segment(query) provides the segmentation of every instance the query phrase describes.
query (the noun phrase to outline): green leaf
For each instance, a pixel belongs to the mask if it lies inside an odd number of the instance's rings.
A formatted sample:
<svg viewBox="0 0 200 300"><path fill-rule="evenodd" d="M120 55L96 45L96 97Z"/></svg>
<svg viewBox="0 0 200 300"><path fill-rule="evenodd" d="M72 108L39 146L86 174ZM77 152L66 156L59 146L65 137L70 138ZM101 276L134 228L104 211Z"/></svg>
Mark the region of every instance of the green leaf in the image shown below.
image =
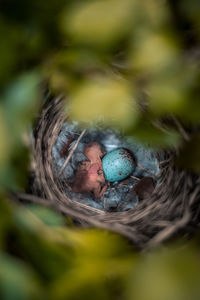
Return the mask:
<svg viewBox="0 0 200 300"><path fill-rule="evenodd" d="M133 9L134 3L130 0L125 0L122 2L119 0L110 0L106 1L92 1L79 4L74 7L71 11L67 11L63 16L61 24L62 30L68 34L69 33L73 40L80 42L84 44L94 45L98 47L110 47L113 43L117 41L125 34L131 29L132 20L131 18L134 11Z"/></svg>
<svg viewBox="0 0 200 300"><path fill-rule="evenodd" d="M153 113L159 116L160 115L174 114L179 114L179 111L185 107L187 102L187 96L185 92L184 94L184 91L178 83L173 80L167 79L162 81L156 80L150 84L149 89L149 94L150 96L148 100L150 109Z"/></svg>
<svg viewBox="0 0 200 300"><path fill-rule="evenodd" d="M83 295L89 299L93 299L94 297L97 299L113 299L116 293L111 293L116 282L119 282L120 287L117 288L118 294L122 292L122 288L135 262L135 257L132 252L126 241L114 234L98 230L76 230L66 232L67 236L72 242L76 251L75 263L70 270L65 273L52 285L51 290L52 299L80 299ZM65 232L63 229L63 235Z"/></svg>
<svg viewBox="0 0 200 300"><path fill-rule="evenodd" d="M54 227L45 225L42 221L33 214L26 208L15 209L14 219L15 223L15 239L13 242L13 244L18 253L22 253L20 249L23 249L23 254L26 258L34 267L35 271L39 273L45 281L50 281L62 275L70 266L73 262L73 250L67 238L64 239Z"/></svg>
<svg viewBox="0 0 200 300"><path fill-rule="evenodd" d="M41 299L42 294L40 287L34 273L24 262L20 261L13 257L5 253L0 252L0 294L2 300L20 300Z"/></svg>
<svg viewBox="0 0 200 300"><path fill-rule="evenodd" d="M129 282L128 299L147 300L189 300L191 299L196 300L200 297L199 274L199 269L200 267L198 250L192 247L187 246L181 249L174 247L169 248L165 250L159 250L141 257L133 272L133 276L131 277Z"/></svg>
<svg viewBox="0 0 200 300"><path fill-rule="evenodd" d="M130 126L135 124L138 119L139 115L136 102L132 93L131 87L129 85L126 81L119 79L117 80L109 77L105 77L94 80L90 80L86 81L81 85L77 89L71 96L71 109L70 107L71 116L73 119L87 123L92 122L96 123L101 122L106 125L117 126L121 128L126 128Z"/></svg>
<svg viewBox="0 0 200 300"><path fill-rule="evenodd" d="M32 118L36 113L39 106L40 97L39 90L40 76L38 72L32 72L19 76L13 83L8 86L3 95L2 112L0 110L0 137L2 142L0 145L0 161L3 160L7 163L0 165L2 169L0 167L0 183L4 186L14 189L18 189L26 185L28 177L27 170L29 159L28 149L24 145L24 139L29 142L29 131L31 128L31 122ZM1 160L1 155L3 156Z"/></svg>
<svg viewBox="0 0 200 300"><path fill-rule="evenodd" d="M174 68L179 60L179 55L177 47L173 39L163 33L150 31L151 30L140 30L135 37L134 42L130 56L130 63L133 70L147 74L151 76L157 74L161 74L159 73L165 72L171 68Z"/></svg>
<svg viewBox="0 0 200 300"><path fill-rule="evenodd" d="M50 226L60 226L64 225L64 221L60 215L51 209L43 206L33 204L29 204L28 207L29 210L35 215L43 222L47 225Z"/></svg>
<svg viewBox="0 0 200 300"><path fill-rule="evenodd" d="M27 73L18 77L13 83L9 85L4 94L4 104L5 114L7 118L8 123L12 129L12 133L17 137L26 129L28 124L30 124L32 118L39 107L38 105L40 100L39 86L40 82L40 74L36 71L34 72Z"/></svg>
<svg viewBox="0 0 200 300"><path fill-rule="evenodd" d="M139 141L146 144L151 147L158 148L173 148L177 147L180 143L181 142L181 138L180 134L176 131L172 129L170 129L163 131L160 129L152 125L151 121L149 121L141 119L140 121L135 128L128 130L127 133L128 135L132 136Z"/></svg>

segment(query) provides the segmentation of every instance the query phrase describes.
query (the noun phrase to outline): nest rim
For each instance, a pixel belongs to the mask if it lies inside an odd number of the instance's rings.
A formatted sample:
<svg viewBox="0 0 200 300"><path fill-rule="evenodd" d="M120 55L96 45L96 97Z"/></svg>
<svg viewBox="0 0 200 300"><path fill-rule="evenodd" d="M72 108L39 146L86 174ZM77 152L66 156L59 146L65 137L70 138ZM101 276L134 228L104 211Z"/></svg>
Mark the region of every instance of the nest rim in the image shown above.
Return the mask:
<svg viewBox="0 0 200 300"><path fill-rule="evenodd" d="M62 112L63 104L62 97L50 98L47 102L46 102L37 125L34 131L35 140L33 149L34 159L34 183L32 189L32 194L45 198L48 203L56 206L59 211L76 219L79 224L84 227L93 226L102 228L117 232L131 240L136 246L143 247L146 245L153 246L161 243L171 237L180 229L187 227L194 215L192 209L199 200L200 188L200 177L184 170L177 170L172 163L173 154L164 151L164 161L158 153L158 158L160 169L160 173L158 177L158 182L151 197L144 199L131 209L121 212L113 212L103 211L70 199L62 190L59 178L55 174L53 170L53 164L52 149L57 137L67 116ZM180 198L179 187L183 188L183 194ZM190 192L189 203L185 200ZM195 217L196 223L199 215L200 211Z"/></svg>

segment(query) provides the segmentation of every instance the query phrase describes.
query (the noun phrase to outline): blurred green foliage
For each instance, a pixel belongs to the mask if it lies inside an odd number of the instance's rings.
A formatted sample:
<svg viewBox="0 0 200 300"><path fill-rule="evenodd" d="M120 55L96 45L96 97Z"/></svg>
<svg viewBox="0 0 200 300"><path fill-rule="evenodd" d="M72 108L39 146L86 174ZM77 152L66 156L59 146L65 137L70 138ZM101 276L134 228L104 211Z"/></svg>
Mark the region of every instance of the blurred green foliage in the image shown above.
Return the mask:
<svg viewBox="0 0 200 300"><path fill-rule="evenodd" d="M198 282L199 272L199 259L198 242L181 248L177 245L143 254L133 252L128 242L114 234L98 230L79 230L70 226L66 219L49 209L34 205L22 207L10 202L6 195L5 190L22 190L26 187L29 152L27 147L32 121L41 107L43 86L47 79L51 93L63 93L66 97L66 106L71 109L71 117L90 125L96 123L119 127L124 132L156 147L166 148L180 147L180 155L176 162L179 166L200 171L200 139L197 133L186 144L174 124L169 122L168 127L162 130L156 125L158 121L175 116L186 126L199 127L200 111L199 88L200 70L200 18L200 0L165 1L161 0L140 1L136 0L104 0L92 1L52 0L46 1L34 0L1 0L0 8L0 161L0 298L5 300L20 299L136 299L171 300L200 299L200 290Z"/></svg>
<svg viewBox="0 0 200 300"><path fill-rule="evenodd" d="M84 122L86 125L90 121L93 123L105 123L111 125L109 126L117 125L123 128L127 128L138 119L138 114L139 114L132 91L126 81L119 79L114 80L112 77L105 76L102 78L92 79L87 82L83 82L75 91L71 100L71 105L70 110L71 114L71 118Z"/></svg>
<svg viewBox="0 0 200 300"><path fill-rule="evenodd" d="M97 299L135 299L139 300L152 299L180 300L199 299L200 289L198 281L199 275L199 254L198 245L191 242L183 247L181 243L145 253L135 253L127 241L113 233L95 229L80 229L70 228L63 225L65 221L46 208L17 206L12 203L8 203L6 197L1 193L0 227L1 231L0 240L0 293L1 299Z"/></svg>

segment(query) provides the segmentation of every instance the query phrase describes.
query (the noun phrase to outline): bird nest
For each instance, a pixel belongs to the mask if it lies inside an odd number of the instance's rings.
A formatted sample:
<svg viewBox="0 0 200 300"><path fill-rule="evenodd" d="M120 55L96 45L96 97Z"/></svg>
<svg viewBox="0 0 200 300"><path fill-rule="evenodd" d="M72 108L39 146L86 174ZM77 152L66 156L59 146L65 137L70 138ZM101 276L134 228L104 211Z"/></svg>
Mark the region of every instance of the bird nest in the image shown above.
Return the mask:
<svg viewBox="0 0 200 300"><path fill-rule="evenodd" d="M66 116L62 111L62 98L55 98L47 101L42 111L40 118L34 131L34 145L33 174L31 184L31 190L32 196L29 195L29 200L33 199L41 203L52 206L62 213L73 218L76 225L84 227L95 227L110 230L118 233L128 238L137 248L151 247L159 244L181 233L181 236L188 236L192 234L199 225L200 205L199 207L200 193L200 177L190 172L183 170L179 170L173 166L173 162L174 154L166 152L158 154L159 168L160 170L158 183L152 195L141 201L133 208L126 211L114 212L103 211L71 199L63 190L62 180L55 174L52 154L52 150L63 124L66 120Z"/></svg>

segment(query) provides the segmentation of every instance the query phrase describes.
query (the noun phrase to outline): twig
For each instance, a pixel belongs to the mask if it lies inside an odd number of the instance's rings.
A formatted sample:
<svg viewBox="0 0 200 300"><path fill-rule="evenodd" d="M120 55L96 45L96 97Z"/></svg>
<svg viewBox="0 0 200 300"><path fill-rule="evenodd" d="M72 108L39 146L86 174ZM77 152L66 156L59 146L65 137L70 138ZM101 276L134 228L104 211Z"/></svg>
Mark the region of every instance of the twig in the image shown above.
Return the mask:
<svg viewBox="0 0 200 300"><path fill-rule="evenodd" d="M150 175L155 178L156 176L151 172L142 166L141 164L137 163L137 166L141 169L143 170Z"/></svg>
<svg viewBox="0 0 200 300"><path fill-rule="evenodd" d="M30 195L22 194L18 194L17 192L16 197L22 200L22 196L25 200L32 202L33 202L44 205L49 206L62 213L73 218L78 218L88 223L88 217L89 219L89 225L90 225L114 232L125 236L130 240L134 240L134 234L133 236L134 229L131 230L133 231L128 231L125 225L118 223L109 224L105 222L103 222L94 216L89 216L77 210L73 209L73 207L65 207L62 202L56 205L56 201L51 201L50 203L48 199L45 200L39 197L37 197ZM101 211L101 214L105 214L105 212ZM32 198L28 197L27 196L32 196Z"/></svg>
<svg viewBox="0 0 200 300"><path fill-rule="evenodd" d="M189 135L187 133L180 122L179 122L177 118L173 116L173 121L174 119L175 124L177 127L183 138L187 141L191 140L190 139Z"/></svg>
<svg viewBox="0 0 200 300"><path fill-rule="evenodd" d="M166 159L159 162L160 165L167 163L168 163L174 159L174 157L170 157L169 159Z"/></svg>
<svg viewBox="0 0 200 300"><path fill-rule="evenodd" d="M156 120L157 121L152 122L153 125L161 131L165 133L168 133L170 131L166 128L164 128L164 124L160 124L160 121Z"/></svg>
<svg viewBox="0 0 200 300"><path fill-rule="evenodd" d="M104 209L106 212L106 197L104 195Z"/></svg>
<svg viewBox="0 0 200 300"><path fill-rule="evenodd" d="M74 132L75 131L70 131L70 133L73 133L75 135L80 136L80 133Z"/></svg>
<svg viewBox="0 0 200 300"><path fill-rule="evenodd" d="M48 200L31 194L21 193L12 193L11 196L12 199L13 197L18 199L19 200L23 200L34 203L39 204L46 206L50 206L55 207L55 205L52 205L52 203L48 201Z"/></svg>
<svg viewBox="0 0 200 300"><path fill-rule="evenodd" d="M65 184L70 191L72 191L72 189L70 185L66 182L65 183Z"/></svg>
<svg viewBox="0 0 200 300"><path fill-rule="evenodd" d="M139 181L141 179L137 177L132 175L131 177L130 175L130 177Z"/></svg>
<svg viewBox="0 0 200 300"><path fill-rule="evenodd" d="M12 193L11 195L12 199L13 197L19 199L17 200L22 200L46 206L51 207L56 210L59 211L60 211L56 204L57 204L56 201L52 203L51 201L50 203L48 199L45 199L31 194L21 193ZM80 206L84 208L89 209L89 210L97 213L104 216L105 212L99 209L95 208L92 207L82 203L79 203ZM76 200L70 200L73 201L78 201ZM64 212L62 209L61 212Z"/></svg>
<svg viewBox="0 0 200 300"><path fill-rule="evenodd" d="M67 166L70 160L76 149L77 148L80 141L84 134L85 134L86 130L87 129L84 129L77 140L77 141L71 150L67 158L60 171L58 175L59 178L62 174L64 170Z"/></svg>
<svg viewBox="0 0 200 300"><path fill-rule="evenodd" d="M184 214L182 218L173 224L173 223L162 230L154 237L152 238L148 244L147 243L148 248L151 248L156 246L162 243L163 241L167 239L175 233L175 232L179 230L187 224L190 219L191 214L189 210L187 209Z"/></svg>
<svg viewBox="0 0 200 300"><path fill-rule="evenodd" d="M104 211L93 207L89 205L84 204L79 202L79 206L87 209L88 210L95 212L101 215L104 215L106 213ZM70 200L73 201L77 201L75 198L74 200Z"/></svg>

